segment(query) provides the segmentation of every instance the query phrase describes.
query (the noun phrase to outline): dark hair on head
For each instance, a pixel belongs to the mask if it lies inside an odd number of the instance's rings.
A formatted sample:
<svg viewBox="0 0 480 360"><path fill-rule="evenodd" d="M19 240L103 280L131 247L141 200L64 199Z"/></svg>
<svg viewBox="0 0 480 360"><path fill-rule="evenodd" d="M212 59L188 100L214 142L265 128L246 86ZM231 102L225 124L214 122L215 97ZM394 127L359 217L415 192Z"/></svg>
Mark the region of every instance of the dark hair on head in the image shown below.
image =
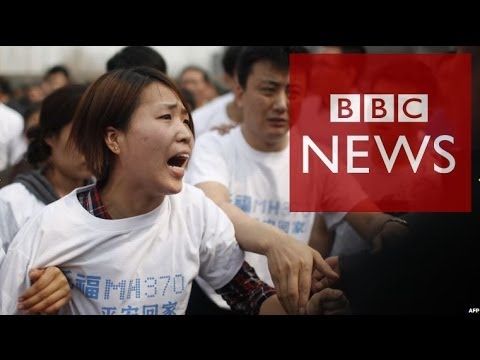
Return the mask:
<svg viewBox="0 0 480 360"><path fill-rule="evenodd" d="M110 126L120 130L126 131L130 124L132 116L139 105L141 97L146 87L154 83L161 83L170 89L176 94L188 113L189 121L188 126L194 135L194 128L189 107L183 95L173 81L162 72L153 68L145 67L119 69L106 73L96 80L87 90L82 98L75 116L70 139L71 145L76 147L85 156L88 167L97 178L99 186L103 186L107 182L114 159L114 155L107 146L104 138L106 129Z"/></svg>
<svg viewBox="0 0 480 360"><path fill-rule="evenodd" d="M150 47L144 46L128 46L118 52L108 60L106 66L108 71L119 69L126 69L141 66L145 66L154 68L166 74L167 74L167 65L165 60L160 53Z"/></svg>
<svg viewBox="0 0 480 360"><path fill-rule="evenodd" d="M34 127L28 131L27 136L31 140L27 152L27 158L28 162L35 166L47 160L51 154L51 147L44 141L47 137L59 135L62 129L72 121L74 116L75 111L86 88L84 85L68 85L55 91L44 99L41 105L39 125Z"/></svg>
<svg viewBox="0 0 480 360"><path fill-rule="evenodd" d="M0 93L2 93L6 94L10 96L14 94L13 93L10 82L6 77L0 76Z"/></svg>
<svg viewBox="0 0 480 360"><path fill-rule="evenodd" d="M277 68L281 70L288 70L289 66L289 55L293 53L309 53L306 47L300 46L249 46L244 48L239 57L237 64L237 71L239 83L242 88L246 89L247 80L255 63L262 61L267 61L272 63Z"/></svg>
<svg viewBox="0 0 480 360"><path fill-rule="evenodd" d="M47 70L45 74L44 79L45 79L51 75L57 73L62 73L68 79L70 79L70 75L68 70L65 66L61 65L56 65Z"/></svg>
<svg viewBox="0 0 480 360"><path fill-rule="evenodd" d="M232 77L234 77L235 72L238 59L244 47L245 46L228 46L225 50L222 60L222 65L225 73Z"/></svg>
<svg viewBox="0 0 480 360"><path fill-rule="evenodd" d="M181 79L181 78L186 72L190 71L194 71L202 73L204 80L207 83L211 83L210 77L207 71L198 66L193 65L189 65L182 70L178 78Z"/></svg>

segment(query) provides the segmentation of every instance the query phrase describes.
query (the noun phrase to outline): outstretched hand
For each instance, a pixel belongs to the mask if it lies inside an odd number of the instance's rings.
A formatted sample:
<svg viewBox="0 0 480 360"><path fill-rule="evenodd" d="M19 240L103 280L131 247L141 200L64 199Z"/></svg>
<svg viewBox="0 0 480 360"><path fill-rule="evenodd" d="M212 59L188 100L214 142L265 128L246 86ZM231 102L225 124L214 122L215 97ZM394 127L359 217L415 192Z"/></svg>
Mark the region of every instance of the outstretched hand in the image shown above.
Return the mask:
<svg viewBox="0 0 480 360"><path fill-rule="evenodd" d="M312 293L316 293L320 291L333 285L338 279L332 279L327 277L318 270L314 270L312 277L312 285L311 289ZM341 276L340 268L339 263L339 256L334 256L325 259L325 261L333 270L339 276Z"/></svg>
<svg viewBox="0 0 480 360"><path fill-rule="evenodd" d="M220 124L220 125L213 127L209 130L214 131L216 130L220 135L224 135L229 133L230 131L231 130L237 126L237 124Z"/></svg>
<svg viewBox="0 0 480 360"><path fill-rule="evenodd" d="M316 250L290 237L286 237L277 241L276 246L271 246L266 255L268 259L268 265L277 293L277 295L285 310L290 314L305 314L311 288L312 280L312 272L314 269L323 276L333 282L338 279L338 275L333 271L331 267Z"/></svg>
<svg viewBox="0 0 480 360"><path fill-rule="evenodd" d="M345 315L351 313L348 300L345 296L341 290L334 289L330 288L326 288L314 294L309 301L307 305L307 315Z"/></svg>
<svg viewBox="0 0 480 360"><path fill-rule="evenodd" d="M70 288L66 278L59 268L55 267L49 267L45 269L32 269L29 274L32 285L26 292L19 297L17 308L28 314L37 314L41 313L50 314L56 314L70 299Z"/></svg>

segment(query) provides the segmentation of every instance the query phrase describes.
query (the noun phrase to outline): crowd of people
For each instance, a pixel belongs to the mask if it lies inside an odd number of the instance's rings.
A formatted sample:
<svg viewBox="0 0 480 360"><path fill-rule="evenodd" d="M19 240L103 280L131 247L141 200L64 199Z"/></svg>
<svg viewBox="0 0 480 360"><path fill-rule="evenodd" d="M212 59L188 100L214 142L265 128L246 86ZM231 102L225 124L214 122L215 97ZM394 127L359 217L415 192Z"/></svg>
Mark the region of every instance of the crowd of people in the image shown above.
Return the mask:
<svg viewBox="0 0 480 360"><path fill-rule="evenodd" d="M106 315L255 314L337 315L342 314L463 313L478 301L479 264L476 258L479 247L474 240L478 224L478 153L480 144L478 103L473 100L472 213L385 213L366 195L352 200L343 189L353 185L321 178L323 192L316 197L328 198L334 190L342 204L353 211L337 212L290 212L290 180L290 100L290 55L311 53L305 46L232 46L225 49L222 63L225 74L224 90L215 85L207 71L193 64L182 70L176 80L169 78L167 63L159 52L144 46L128 46L112 56L106 64L106 73L88 85L75 84L65 66L49 68L40 84L30 88L23 98L15 97L6 77L0 77L0 270L0 314L102 314ZM457 48L472 53L472 92L478 95L480 66L478 48ZM323 53L365 53L365 47L319 47ZM371 202L369 213L354 211L359 202ZM294 95L301 98L307 90L296 86Z"/></svg>

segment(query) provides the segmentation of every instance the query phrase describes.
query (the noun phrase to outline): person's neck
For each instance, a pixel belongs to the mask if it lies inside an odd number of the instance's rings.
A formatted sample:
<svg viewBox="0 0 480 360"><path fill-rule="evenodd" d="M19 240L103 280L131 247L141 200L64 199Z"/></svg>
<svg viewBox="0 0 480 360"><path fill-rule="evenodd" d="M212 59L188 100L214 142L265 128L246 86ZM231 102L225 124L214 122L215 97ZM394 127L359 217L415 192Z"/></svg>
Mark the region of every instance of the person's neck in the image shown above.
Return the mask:
<svg viewBox="0 0 480 360"><path fill-rule="evenodd" d="M242 134L246 142L254 149L258 151L267 152L278 152L283 150L287 148L289 141L288 133L280 138L270 142L258 138L253 134L251 134L245 126L242 126L241 129Z"/></svg>
<svg viewBox="0 0 480 360"><path fill-rule="evenodd" d="M135 185L124 176L115 176L113 173L106 185L100 190L100 194L102 202L112 219L120 219L143 215L157 208L163 201L165 197L164 195L160 197L153 197L145 194L145 189L141 186Z"/></svg>
<svg viewBox="0 0 480 360"><path fill-rule="evenodd" d="M61 173L57 168L47 167L44 171L44 175L48 180L51 184L56 193L60 198L68 194L76 188L80 187L84 185L84 179L75 179L67 176Z"/></svg>
<svg viewBox="0 0 480 360"><path fill-rule="evenodd" d="M236 104L234 100L232 102L228 103L226 108L228 117L235 123L237 124L241 123L242 119L242 111Z"/></svg>

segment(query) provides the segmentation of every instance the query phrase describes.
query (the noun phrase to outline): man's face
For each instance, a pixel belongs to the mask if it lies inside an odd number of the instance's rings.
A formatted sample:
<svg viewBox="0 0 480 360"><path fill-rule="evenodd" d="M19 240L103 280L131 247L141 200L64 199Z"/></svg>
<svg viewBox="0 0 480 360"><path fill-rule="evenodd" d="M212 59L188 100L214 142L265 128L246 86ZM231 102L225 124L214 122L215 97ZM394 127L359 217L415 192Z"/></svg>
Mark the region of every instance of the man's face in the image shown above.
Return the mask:
<svg viewBox="0 0 480 360"><path fill-rule="evenodd" d="M197 70L192 69L187 71L183 73L179 82L181 87L186 89L190 91L193 95L197 106L201 106L205 101L207 97L208 85L206 81L205 82L205 77L203 73Z"/></svg>
<svg viewBox="0 0 480 360"><path fill-rule="evenodd" d="M259 61L253 65L252 69L247 79L245 89L240 89L239 94L239 104L243 110L244 121L242 125L243 132L247 140L252 146L258 150L266 150L276 144L282 144L288 142L289 120L289 101L290 81L288 69L281 70L273 66L272 62L266 61Z"/></svg>

